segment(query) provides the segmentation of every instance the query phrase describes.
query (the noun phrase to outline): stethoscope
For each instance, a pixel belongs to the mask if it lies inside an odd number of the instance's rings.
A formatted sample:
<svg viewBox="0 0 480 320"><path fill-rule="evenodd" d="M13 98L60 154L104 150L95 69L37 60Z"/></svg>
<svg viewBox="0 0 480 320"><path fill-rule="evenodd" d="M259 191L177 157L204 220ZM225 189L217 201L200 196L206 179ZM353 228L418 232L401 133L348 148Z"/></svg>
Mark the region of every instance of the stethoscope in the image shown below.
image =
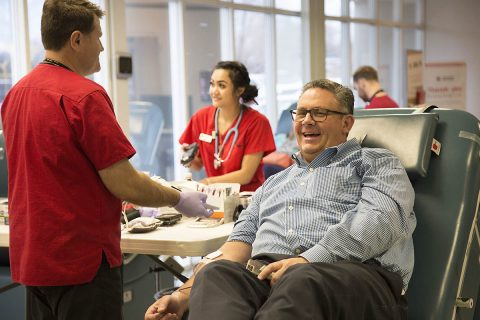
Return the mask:
<svg viewBox="0 0 480 320"><path fill-rule="evenodd" d="M229 159L235 144L237 141L239 132L238 128L242 118L244 109L242 105L238 119L234 127L229 129L226 134L223 143L219 148L218 116L220 110L217 108L215 112L215 148L213 164L215 169L218 169L221 165L221 163ZM221 154L223 150L226 143L229 139L233 133L233 140L230 148L226 158L224 159L221 158Z"/></svg>

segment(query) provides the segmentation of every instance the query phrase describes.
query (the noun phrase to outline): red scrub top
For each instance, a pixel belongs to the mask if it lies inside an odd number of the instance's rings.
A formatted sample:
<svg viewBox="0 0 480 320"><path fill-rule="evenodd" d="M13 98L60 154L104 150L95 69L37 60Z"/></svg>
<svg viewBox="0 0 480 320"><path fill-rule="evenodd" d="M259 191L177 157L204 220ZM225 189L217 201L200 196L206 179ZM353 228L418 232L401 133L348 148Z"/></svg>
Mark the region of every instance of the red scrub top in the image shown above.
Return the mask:
<svg viewBox="0 0 480 320"><path fill-rule="evenodd" d="M216 107L212 106L207 106L196 112L191 119L179 140L181 144L185 143L189 144L195 142L199 143L199 154L202 159L208 177L220 176L235 171L240 170L244 154L251 154L263 152L263 157L276 150L271 127L268 120L264 115L249 107L244 106L243 116L238 127L238 138L234 146L229 158L225 160L219 168L215 169L214 164L215 140L208 142L199 139L201 133L211 136L215 129L215 113ZM241 186L241 191L254 191L263 184L265 180L262 161L255 173L251 181L247 184ZM226 158L232 145L233 137L232 133L229 139L226 143L222 154L222 158ZM219 146L224 142L228 129L224 134L219 137ZM231 129L236 125L238 118L233 122Z"/></svg>
<svg viewBox="0 0 480 320"><path fill-rule="evenodd" d="M399 108L398 104L392 99L387 95L383 96L377 96L373 97L368 105L366 105L365 109L384 108Z"/></svg>
<svg viewBox="0 0 480 320"><path fill-rule="evenodd" d="M106 168L123 159L130 157L136 152L125 136L116 120L112 104L105 90L94 82L62 67L40 64L14 86L5 99L1 111L7 153L10 231L10 260L12 280L29 286L51 286L80 284L90 282L97 272L104 252L111 267L120 266L122 262L120 247L120 224L121 202L106 189L99 176L98 171Z"/></svg>

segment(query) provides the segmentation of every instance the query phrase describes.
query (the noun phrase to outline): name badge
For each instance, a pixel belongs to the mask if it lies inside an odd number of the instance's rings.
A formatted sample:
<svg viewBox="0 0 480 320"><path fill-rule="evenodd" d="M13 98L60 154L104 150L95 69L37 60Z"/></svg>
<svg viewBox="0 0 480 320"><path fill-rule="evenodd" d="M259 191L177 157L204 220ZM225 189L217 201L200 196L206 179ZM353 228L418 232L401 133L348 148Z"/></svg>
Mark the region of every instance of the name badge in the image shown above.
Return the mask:
<svg viewBox="0 0 480 320"><path fill-rule="evenodd" d="M214 138L210 135L203 133L201 133L199 137L199 140L202 141L209 143L211 143L213 139Z"/></svg>

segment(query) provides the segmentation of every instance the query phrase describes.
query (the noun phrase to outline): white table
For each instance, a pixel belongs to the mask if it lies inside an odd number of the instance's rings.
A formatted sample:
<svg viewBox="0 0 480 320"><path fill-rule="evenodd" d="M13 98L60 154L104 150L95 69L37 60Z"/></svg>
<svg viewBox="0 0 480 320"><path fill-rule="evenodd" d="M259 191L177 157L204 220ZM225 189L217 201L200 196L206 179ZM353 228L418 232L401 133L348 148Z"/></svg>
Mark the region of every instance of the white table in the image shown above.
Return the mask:
<svg viewBox="0 0 480 320"><path fill-rule="evenodd" d="M203 256L218 249L226 240L230 234L233 228L233 222L209 228L193 228L188 226L194 223L192 218L183 218L180 222L173 226L167 227L160 227L156 230L148 233L130 233L125 230L122 231L121 240L121 251L127 253L135 253L157 255L188 256Z"/></svg>
<svg viewBox="0 0 480 320"><path fill-rule="evenodd" d="M155 255L190 256L203 256L218 249L227 239L233 228L233 223L229 223L214 227L208 228L192 228L188 226L193 223L193 218L183 218L180 222L173 226L167 227L160 227L156 230L148 233L129 233L124 229L121 234L121 250L125 253L133 253ZM0 225L0 247L9 247L9 229L7 225Z"/></svg>
<svg viewBox="0 0 480 320"><path fill-rule="evenodd" d="M121 252L128 253L144 254L150 256L154 255L189 256L203 256L218 249L226 240L232 231L234 223L233 222L209 228L193 228L188 226L194 223L194 218L183 218L175 226L160 227L154 231L146 233L133 233L123 230L121 234ZM8 225L0 225L0 247L9 247L9 229ZM184 282L188 279L155 257L151 258L182 281Z"/></svg>
<svg viewBox="0 0 480 320"><path fill-rule="evenodd" d="M0 225L0 247L9 247L9 226L7 225L2 225L4 224Z"/></svg>

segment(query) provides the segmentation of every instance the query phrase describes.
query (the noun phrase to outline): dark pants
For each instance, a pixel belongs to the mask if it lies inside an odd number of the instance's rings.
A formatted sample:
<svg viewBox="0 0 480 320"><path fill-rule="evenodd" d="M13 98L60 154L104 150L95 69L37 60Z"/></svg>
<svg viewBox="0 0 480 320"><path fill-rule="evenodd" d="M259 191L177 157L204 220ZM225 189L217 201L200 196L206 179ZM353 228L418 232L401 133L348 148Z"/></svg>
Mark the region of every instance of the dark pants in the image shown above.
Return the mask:
<svg viewBox="0 0 480 320"><path fill-rule="evenodd" d="M105 256L103 256L101 265L94 279L89 283L77 285L61 286L27 286L27 320L82 320L86 319L93 320L105 320L103 319L115 320L122 319L123 290L122 285L122 274L121 267L110 268Z"/></svg>
<svg viewBox="0 0 480 320"><path fill-rule="evenodd" d="M236 320L291 319L300 320L304 319L335 320L359 319L372 320L398 320L407 318L407 300L401 295L402 287L401 277L394 273L387 271L375 264L366 264L344 261L332 264L320 263L298 264L290 267L272 288L267 281L260 281L240 264L224 260L207 265L198 273L190 295L189 320L208 319Z"/></svg>

